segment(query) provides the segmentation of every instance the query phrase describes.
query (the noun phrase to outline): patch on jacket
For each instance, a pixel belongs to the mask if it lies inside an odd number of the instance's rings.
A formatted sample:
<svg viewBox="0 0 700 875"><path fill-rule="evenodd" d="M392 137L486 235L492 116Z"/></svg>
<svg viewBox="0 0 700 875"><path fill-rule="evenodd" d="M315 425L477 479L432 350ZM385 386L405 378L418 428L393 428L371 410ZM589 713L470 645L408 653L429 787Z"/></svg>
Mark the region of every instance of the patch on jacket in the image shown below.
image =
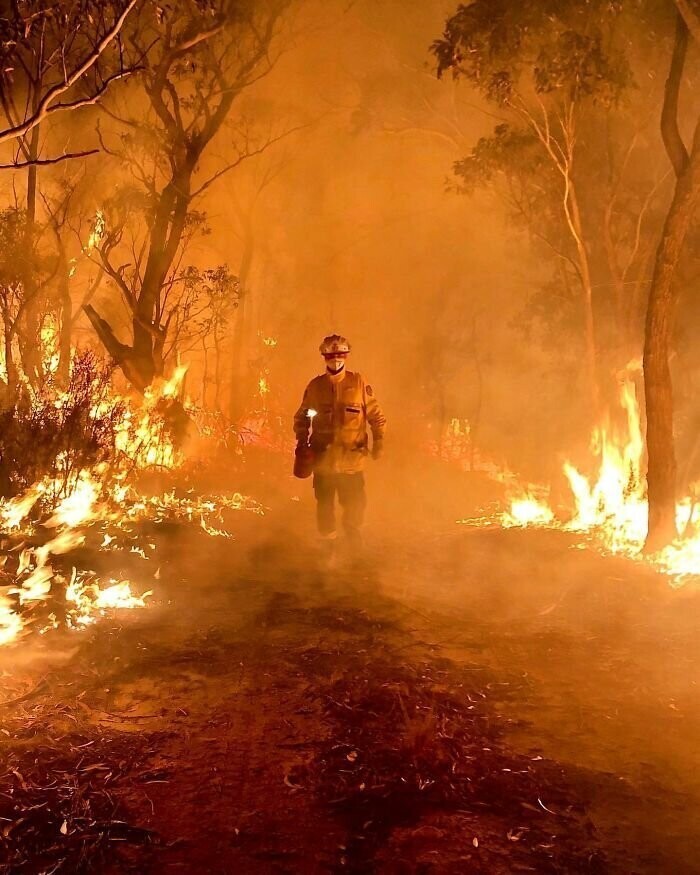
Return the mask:
<svg viewBox="0 0 700 875"><path fill-rule="evenodd" d="M371 386L367 384L366 389L366 394L370 397L374 396L373 395L373 391Z"/></svg>

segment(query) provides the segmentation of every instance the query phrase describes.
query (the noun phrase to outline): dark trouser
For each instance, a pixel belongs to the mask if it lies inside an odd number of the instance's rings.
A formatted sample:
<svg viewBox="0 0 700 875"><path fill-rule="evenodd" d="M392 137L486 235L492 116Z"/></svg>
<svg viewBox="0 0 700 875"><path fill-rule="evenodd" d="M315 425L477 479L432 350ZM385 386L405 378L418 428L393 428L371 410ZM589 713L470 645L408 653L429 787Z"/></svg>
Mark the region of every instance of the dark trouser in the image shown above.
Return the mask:
<svg viewBox="0 0 700 875"><path fill-rule="evenodd" d="M329 474L315 473L313 483L317 504L317 521L319 533L325 537L334 535L336 530L335 511L335 498L336 492L343 512L342 518L344 531L351 538L357 538L363 522L366 500L363 472L346 474Z"/></svg>

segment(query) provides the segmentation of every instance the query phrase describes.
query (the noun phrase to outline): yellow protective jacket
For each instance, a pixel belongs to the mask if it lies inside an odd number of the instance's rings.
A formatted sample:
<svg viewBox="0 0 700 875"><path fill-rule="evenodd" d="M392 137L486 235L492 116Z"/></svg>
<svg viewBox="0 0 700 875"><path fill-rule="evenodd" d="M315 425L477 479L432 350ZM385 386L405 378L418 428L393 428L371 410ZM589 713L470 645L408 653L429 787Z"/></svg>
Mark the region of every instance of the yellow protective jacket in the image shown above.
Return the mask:
<svg viewBox="0 0 700 875"><path fill-rule="evenodd" d="M297 441L310 443L315 455L314 471L321 473L356 473L362 470L368 450L367 423L372 431L373 443L383 439L386 421L372 389L360 374L343 370L339 375L324 374L316 377L309 383L304 393L301 405L295 415L294 426ZM308 415L308 410L315 410L316 414L312 419Z"/></svg>

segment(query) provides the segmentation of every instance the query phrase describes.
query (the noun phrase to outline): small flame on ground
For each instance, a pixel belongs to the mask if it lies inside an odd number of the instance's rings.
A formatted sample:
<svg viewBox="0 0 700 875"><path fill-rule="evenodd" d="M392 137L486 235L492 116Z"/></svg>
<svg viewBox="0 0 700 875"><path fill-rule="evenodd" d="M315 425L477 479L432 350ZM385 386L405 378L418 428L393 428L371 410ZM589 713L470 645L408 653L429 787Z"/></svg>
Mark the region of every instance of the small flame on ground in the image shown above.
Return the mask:
<svg viewBox="0 0 700 875"><path fill-rule="evenodd" d="M593 432L592 451L600 459L596 478L587 477L568 461L562 468L570 486L575 508L574 516L566 523L558 522L549 504L536 498L527 490L517 492L511 500L509 510L500 517L503 526L544 526L593 535L595 544L604 552L619 554L645 561L658 570L672 577L674 585L681 585L691 578L700 576L700 510L692 499L686 498L677 504L677 530L690 533L657 553L642 555L648 524L648 503L642 466L644 446L638 405L633 382L626 379L621 388L621 404L626 416L626 429L617 432L607 422Z"/></svg>
<svg viewBox="0 0 700 875"><path fill-rule="evenodd" d="M135 596L131 591L131 583L126 580L118 580L110 579L109 585L103 588L98 581L89 573L78 573L74 567L66 592L66 601L72 608L70 612L70 623L74 626L84 626L95 622L96 618L95 614L111 609L137 608L146 606L146 598L153 594L150 590L139 596Z"/></svg>
<svg viewBox="0 0 700 875"><path fill-rule="evenodd" d="M231 496L176 497L174 493L150 498L137 495L127 484L128 475L134 470L155 467L173 469L183 461L166 420L175 400L181 396L187 366L178 366L169 379L156 382L138 399L119 395L112 385L91 384L100 388L87 414L97 423L104 417L114 429L115 455L105 462L81 470L69 451L61 451L53 462L53 472L19 496L0 500L0 531L14 536L31 535L50 529L53 536L44 545L22 549L17 556L15 572L8 575L12 582L0 596L0 646L17 640L28 623L23 606L65 598L66 623L75 628L87 625L107 610L144 607L150 593L134 594L129 581L111 579L104 584L93 571L74 569L69 583L52 565L52 557L65 555L85 542L85 529L98 523L111 529L102 533L102 549L126 550L148 560L145 547L134 543L133 523L146 518L158 523L170 518L198 524L211 536L230 538L234 536L224 528L223 511L229 509L264 513L261 505L237 492ZM47 406L70 409L71 396L51 379L45 387L36 391L23 374L29 399L39 413ZM46 322L42 330L44 374L51 376L58 370L58 325ZM105 229L103 215L98 212L88 248L97 246ZM53 613L40 633L60 625ZM0 557L0 568L8 564L8 554ZM30 521L30 515L37 518L37 528ZM155 544L147 544L148 550L155 550Z"/></svg>
<svg viewBox="0 0 700 875"><path fill-rule="evenodd" d="M46 489L46 485L43 481L33 485L21 496L5 500L0 500L0 524L3 530L11 532L20 528L21 524L29 514L34 506Z"/></svg>
<svg viewBox="0 0 700 875"><path fill-rule="evenodd" d="M66 526L70 528L74 528L95 518L95 506L100 496L101 488L88 471L82 471L72 491L59 503L54 513L45 524L50 527Z"/></svg>
<svg viewBox="0 0 700 875"><path fill-rule="evenodd" d="M24 625L22 618L13 608L11 600L4 595L0 595L0 646L10 643L20 635Z"/></svg>
<svg viewBox="0 0 700 875"><path fill-rule="evenodd" d="M502 514L501 520L503 527L521 527L533 525L550 525L554 519L553 511L546 502L538 499L529 492L511 500L509 511Z"/></svg>

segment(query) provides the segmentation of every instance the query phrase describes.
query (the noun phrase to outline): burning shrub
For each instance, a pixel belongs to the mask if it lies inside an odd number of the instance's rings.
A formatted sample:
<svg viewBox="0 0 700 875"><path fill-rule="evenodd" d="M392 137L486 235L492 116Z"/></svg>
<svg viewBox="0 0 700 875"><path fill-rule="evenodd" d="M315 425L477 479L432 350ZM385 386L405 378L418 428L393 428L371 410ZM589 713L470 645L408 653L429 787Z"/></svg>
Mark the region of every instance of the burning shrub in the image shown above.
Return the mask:
<svg viewBox="0 0 700 875"><path fill-rule="evenodd" d="M6 497L15 495L48 476L51 481L55 498L67 494L83 472L102 462L108 462L114 455L118 429L125 416L125 402L113 395L110 384L111 369L89 350L75 354L67 387L59 390L51 378L38 390L27 388L17 399L13 407L0 413L0 494Z"/></svg>

